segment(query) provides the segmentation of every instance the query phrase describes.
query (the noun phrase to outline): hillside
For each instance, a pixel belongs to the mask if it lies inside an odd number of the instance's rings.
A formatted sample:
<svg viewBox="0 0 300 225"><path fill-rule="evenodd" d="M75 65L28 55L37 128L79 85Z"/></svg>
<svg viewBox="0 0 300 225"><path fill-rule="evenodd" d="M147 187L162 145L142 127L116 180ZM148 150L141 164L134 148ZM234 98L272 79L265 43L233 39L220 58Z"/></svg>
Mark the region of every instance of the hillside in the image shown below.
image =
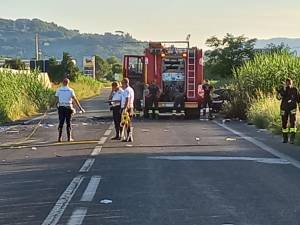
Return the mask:
<svg viewBox="0 0 300 225"><path fill-rule="evenodd" d="M282 43L289 46L290 47L292 51L297 51L298 54L300 54L300 38L273 38L271 39L262 39L257 41L256 47L259 48L263 48L267 45L271 43L278 45Z"/></svg>
<svg viewBox="0 0 300 225"><path fill-rule="evenodd" d="M143 52L143 48L142 44L132 43L138 41L128 34L122 35L118 35L109 33L101 34L85 34L81 33L77 30L70 30L52 23L45 22L38 19L29 20L29 19L8 20L4 19L0 19L0 55L5 56L25 58L34 58L34 41L35 33L39 32L40 38L41 49L44 56L49 57L53 56L61 59L63 50L64 51L68 52L81 64L83 57L97 54L105 58L112 56L115 56L121 59L123 54L140 54Z"/></svg>

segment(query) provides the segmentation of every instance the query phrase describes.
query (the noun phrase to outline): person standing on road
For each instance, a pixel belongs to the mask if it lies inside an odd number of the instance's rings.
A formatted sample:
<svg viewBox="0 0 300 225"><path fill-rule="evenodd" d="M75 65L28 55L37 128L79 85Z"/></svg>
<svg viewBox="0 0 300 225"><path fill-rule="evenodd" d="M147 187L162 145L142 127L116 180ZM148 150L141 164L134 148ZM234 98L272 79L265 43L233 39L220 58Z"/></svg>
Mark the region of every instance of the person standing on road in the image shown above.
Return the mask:
<svg viewBox="0 0 300 225"><path fill-rule="evenodd" d="M133 136L132 123L131 121L133 117L134 103L134 92L133 88L130 87L129 80L128 78L124 78L122 82L122 87L124 91L123 93L123 97L121 103L121 107L122 113L126 111L129 115L130 119L129 123L127 127L127 140L123 140L123 141L128 142L133 142ZM126 132L125 130L124 132Z"/></svg>
<svg viewBox="0 0 300 225"><path fill-rule="evenodd" d="M300 102L300 97L299 92L297 88L293 86L293 84L292 80L288 78L283 85L278 91L278 99L281 100L280 111L281 109L282 127L283 143L288 143L289 139L289 132L290 134L290 144L294 144L296 132L297 132L296 121L297 104L299 104ZM288 120L290 124L290 128L288 128Z"/></svg>
<svg viewBox="0 0 300 225"><path fill-rule="evenodd" d="M62 132L65 121L67 126L66 129L68 142L73 141L71 133L71 124L72 116L75 112L75 110L73 107L73 101L74 101L78 108L83 112L85 112L81 105L76 97L74 90L69 87L69 83L71 82L67 78L63 80L62 85L56 92L55 97L56 95L56 104L58 108L59 121L58 132L58 142L62 142Z"/></svg>
<svg viewBox="0 0 300 225"><path fill-rule="evenodd" d="M158 114L158 103L160 94L160 90L157 84L157 81L155 80L153 80L149 86L148 91L149 89L149 94L150 95L146 96L147 105L146 103L147 107L152 109L152 113L153 115ZM150 109L148 113L151 113L151 111Z"/></svg>
<svg viewBox="0 0 300 225"><path fill-rule="evenodd" d="M116 136L111 139L113 140L120 140L120 135L121 111L121 103L123 95L123 91L119 86L118 82L113 82L112 85L112 91L109 99L111 104L111 108L113 113L114 124L115 126Z"/></svg>
<svg viewBox="0 0 300 225"><path fill-rule="evenodd" d="M140 112L142 111L142 107L141 102L143 99L144 84L140 81L138 81L140 80L136 81L132 87L134 91L135 94L134 105L136 115L140 116Z"/></svg>
<svg viewBox="0 0 300 225"><path fill-rule="evenodd" d="M209 119L211 119L213 118L212 113L212 94L213 86L209 84L209 82L208 80L204 80L204 82L202 86L202 88L204 92L204 97L202 107L203 112L203 116L206 116L206 112L207 106L209 109Z"/></svg>

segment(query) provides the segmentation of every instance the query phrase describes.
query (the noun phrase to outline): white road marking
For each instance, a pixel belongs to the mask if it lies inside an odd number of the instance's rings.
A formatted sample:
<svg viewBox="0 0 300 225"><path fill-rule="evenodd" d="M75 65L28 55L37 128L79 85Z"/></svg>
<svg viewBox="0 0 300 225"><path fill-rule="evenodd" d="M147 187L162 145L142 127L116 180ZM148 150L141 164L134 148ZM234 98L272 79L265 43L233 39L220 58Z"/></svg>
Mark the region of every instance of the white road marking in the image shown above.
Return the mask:
<svg viewBox="0 0 300 225"><path fill-rule="evenodd" d="M107 140L109 138L107 137L101 137L99 142L97 143L100 145L104 144Z"/></svg>
<svg viewBox="0 0 300 225"><path fill-rule="evenodd" d="M88 172L91 168L93 165L95 161L95 159L87 159L79 171L80 172L84 173L82 172Z"/></svg>
<svg viewBox="0 0 300 225"><path fill-rule="evenodd" d="M105 131L104 136L109 136L111 134L112 130L110 129L109 129Z"/></svg>
<svg viewBox="0 0 300 225"><path fill-rule="evenodd" d="M265 158L245 157L230 157L210 156L158 156L156 157L150 157L148 158L154 159L158 159L176 161L182 160L193 161L252 161L260 163L273 164L280 164L284 165L289 164L291 163L286 160L278 158Z"/></svg>
<svg viewBox="0 0 300 225"><path fill-rule="evenodd" d="M110 125L108 129L112 130L114 127L114 123L113 121L111 125Z"/></svg>
<svg viewBox="0 0 300 225"><path fill-rule="evenodd" d="M82 224L87 212L87 208L78 208L74 210L67 224L68 225L80 225Z"/></svg>
<svg viewBox="0 0 300 225"><path fill-rule="evenodd" d="M96 192L101 180L101 177L99 176L93 176L90 181L85 191L82 196L80 201L85 202L91 202L93 199L96 193Z"/></svg>
<svg viewBox="0 0 300 225"><path fill-rule="evenodd" d="M300 169L300 162L283 153L279 152L271 147L251 137L247 137L246 135L241 132L235 130L229 127L224 124L221 124L217 122L215 122L216 124L233 133L237 135L251 143L268 152L273 155L282 159L289 162L291 164L297 168Z"/></svg>
<svg viewBox="0 0 300 225"><path fill-rule="evenodd" d="M80 176L76 176L71 182L67 188L64 192L60 197L51 211L47 217L42 224L43 225L56 225L59 221L64 212L72 198L76 192L82 182L84 178L85 177Z"/></svg>
<svg viewBox="0 0 300 225"><path fill-rule="evenodd" d="M102 146L96 146L91 154L91 156L95 156L99 155L102 149Z"/></svg>

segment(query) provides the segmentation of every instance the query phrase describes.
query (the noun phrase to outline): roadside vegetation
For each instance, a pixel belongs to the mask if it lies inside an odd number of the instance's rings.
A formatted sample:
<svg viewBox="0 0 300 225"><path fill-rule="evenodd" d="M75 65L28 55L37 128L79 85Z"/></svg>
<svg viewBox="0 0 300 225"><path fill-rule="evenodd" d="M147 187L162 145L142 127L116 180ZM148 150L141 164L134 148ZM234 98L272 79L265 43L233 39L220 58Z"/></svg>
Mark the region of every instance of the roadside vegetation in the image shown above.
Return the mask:
<svg viewBox="0 0 300 225"><path fill-rule="evenodd" d="M299 88L300 86L300 58L292 54L289 48L283 44L276 46L272 44L263 49L259 50L252 48L253 39L249 39L240 37L236 37L228 35L221 40L215 37L208 39L207 44L213 49L207 52L206 59L207 73L210 79L215 80L217 86L226 88L231 90L231 99L224 107L224 113L227 118L234 118L245 119L256 126L260 129L268 129L279 134L281 130L280 101L276 98L277 90L286 78L290 78L294 81L294 85ZM297 134L298 143L300 143L300 135Z"/></svg>
<svg viewBox="0 0 300 225"><path fill-rule="evenodd" d="M27 117L46 110L54 106L55 100L55 90L59 87L62 80L67 76L71 81L70 85L75 91L77 96L80 100L92 97L99 94L101 88L108 86L109 82L103 79L95 80L82 74L72 60L72 58L68 53L64 53L62 62L61 64L57 64L55 59L52 60L50 66L50 73L49 75L52 85L45 85L41 79L39 79L40 73L37 71L31 71L21 70L13 72L11 69L4 69L0 71L0 123L16 120ZM117 63L114 58L111 58L112 68L117 67ZM107 73L112 73L112 71L107 69ZM121 68L115 68L115 72ZM9 63L6 67L11 68ZM14 69L23 69L21 67Z"/></svg>
<svg viewBox="0 0 300 225"><path fill-rule="evenodd" d="M2 71L0 74L0 122L4 122L19 119L24 117L29 116L41 110L45 110L54 103L54 90L47 88L41 81L38 77L38 73L21 73L16 74L9 71Z"/></svg>

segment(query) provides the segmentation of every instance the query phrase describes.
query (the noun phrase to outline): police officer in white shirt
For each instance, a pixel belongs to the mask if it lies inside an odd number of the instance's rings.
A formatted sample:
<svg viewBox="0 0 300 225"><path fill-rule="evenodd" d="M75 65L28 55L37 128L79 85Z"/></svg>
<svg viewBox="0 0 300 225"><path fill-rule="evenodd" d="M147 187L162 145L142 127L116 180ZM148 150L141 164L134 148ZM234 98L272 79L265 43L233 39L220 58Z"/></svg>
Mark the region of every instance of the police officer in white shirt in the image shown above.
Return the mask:
<svg viewBox="0 0 300 225"><path fill-rule="evenodd" d="M133 115L134 103L134 92L133 88L130 87L128 78L124 78L122 82L122 87L124 91L124 92L121 104L122 111L126 110L129 114L130 118L131 119L132 119ZM127 135L128 139L124 141L133 142L133 136L131 120L130 120L129 127L128 125L127 131Z"/></svg>
<svg viewBox="0 0 300 225"><path fill-rule="evenodd" d="M65 78L62 83L62 87L61 87L57 90L55 95L57 100L58 113L59 117L58 138L58 142L62 142L62 132L65 121L66 121L67 129L66 127L68 141L73 141L71 134L71 122L72 116L75 111L73 107L73 100L75 103L82 112L85 112L75 95L75 94L74 90L69 87L69 79Z"/></svg>
<svg viewBox="0 0 300 225"><path fill-rule="evenodd" d="M112 108L114 122L116 134L115 137L112 138L112 140L120 140L120 133L121 127L120 129L121 117L121 103L123 96L123 90L120 88L118 83L117 82L113 82L112 85L112 91L109 98L111 105L111 110Z"/></svg>

